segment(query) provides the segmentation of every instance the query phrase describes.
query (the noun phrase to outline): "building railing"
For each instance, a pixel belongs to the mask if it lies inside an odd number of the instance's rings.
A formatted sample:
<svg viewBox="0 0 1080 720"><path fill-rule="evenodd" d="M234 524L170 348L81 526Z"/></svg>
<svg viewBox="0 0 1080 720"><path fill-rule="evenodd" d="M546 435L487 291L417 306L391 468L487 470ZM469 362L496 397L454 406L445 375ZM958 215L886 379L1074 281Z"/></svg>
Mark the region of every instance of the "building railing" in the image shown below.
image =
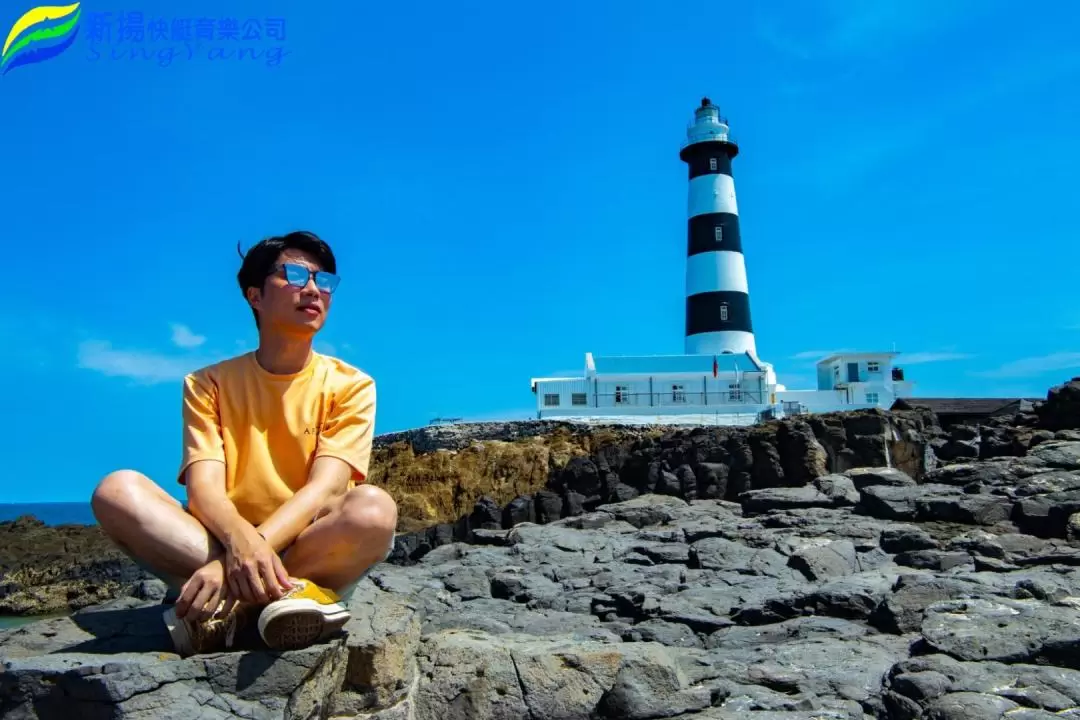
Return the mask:
<svg viewBox="0 0 1080 720"><path fill-rule="evenodd" d="M693 144L704 142L726 142L738 146L737 139L733 133L729 132L725 134L718 133L702 134L692 139L688 138L681 144L681 149Z"/></svg>
<svg viewBox="0 0 1080 720"><path fill-rule="evenodd" d="M669 407L702 406L757 405L763 404L763 395L760 391L739 390L737 391L725 391L703 392L686 391L675 393L670 391L658 392L632 392L588 393L589 407Z"/></svg>

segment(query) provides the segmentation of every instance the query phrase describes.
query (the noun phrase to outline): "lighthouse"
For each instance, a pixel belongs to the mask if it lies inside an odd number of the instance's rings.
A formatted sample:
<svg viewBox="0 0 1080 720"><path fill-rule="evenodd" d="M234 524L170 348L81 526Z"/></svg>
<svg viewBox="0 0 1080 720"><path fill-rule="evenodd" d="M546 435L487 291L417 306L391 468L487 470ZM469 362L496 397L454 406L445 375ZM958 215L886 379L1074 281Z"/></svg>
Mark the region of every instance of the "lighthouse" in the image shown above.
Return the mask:
<svg viewBox="0 0 1080 720"><path fill-rule="evenodd" d="M730 135L728 121L719 114L719 109L706 96L695 110L693 123L688 127L686 140L680 151L680 159L687 164L689 177L688 205L685 327L685 351L687 355L756 353L750 310L747 276L739 229L738 215L731 161L738 154L738 146Z"/></svg>
<svg viewBox="0 0 1080 720"><path fill-rule="evenodd" d="M683 354L607 355L585 354L584 372L530 378L538 419L608 423L712 425L745 425L795 415L869 408L891 408L898 398L911 397L913 385L895 363L897 352L836 352L816 362L816 387L791 389L779 382L773 365L759 358L751 321L749 295L731 164L739 149L717 107L706 96L695 110L678 157L689 167L687 218L687 262L685 270L685 348ZM835 341L824 340L821 346L831 346ZM636 290L631 280L626 292ZM670 278L677 288L680 277Z"/></svg>

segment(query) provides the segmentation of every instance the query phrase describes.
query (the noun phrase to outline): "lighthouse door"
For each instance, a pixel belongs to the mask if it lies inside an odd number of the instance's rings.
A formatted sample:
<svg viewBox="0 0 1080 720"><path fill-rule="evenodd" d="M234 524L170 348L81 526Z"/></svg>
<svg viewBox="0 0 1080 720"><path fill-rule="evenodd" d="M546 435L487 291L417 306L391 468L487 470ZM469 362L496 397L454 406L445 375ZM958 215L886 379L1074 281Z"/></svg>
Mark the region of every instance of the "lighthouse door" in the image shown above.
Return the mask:
<svg viewBox="0 0 1080 720"><path fill-rule="evenodd" d="M849 383L859 382L859 366L857 362L855 363L847 363L847 373L848 377L847 380Z"/></svg>

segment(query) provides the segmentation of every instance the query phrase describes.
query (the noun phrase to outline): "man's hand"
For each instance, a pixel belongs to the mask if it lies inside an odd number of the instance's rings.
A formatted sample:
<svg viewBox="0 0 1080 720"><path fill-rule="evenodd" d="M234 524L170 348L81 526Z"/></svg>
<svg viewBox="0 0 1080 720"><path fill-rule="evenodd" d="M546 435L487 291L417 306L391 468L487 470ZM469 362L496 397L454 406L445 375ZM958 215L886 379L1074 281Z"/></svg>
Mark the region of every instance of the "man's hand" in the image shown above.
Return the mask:
<svg viewBox="0 0 1080 720"><path fill-rule="evenodd" d="M232 596L250 603L264 604L281 598L292 585L287 572L273 547L253 528L245 528L227 539L224 569L227 584Z"/></svg>
<svg viewBox="0 0 1080 720"><path fill-rule="evenodd" d="M228 597L229 588L225 581L225 568L220 558L211 561L195 572L183 586L175 607L177 617L183 618L190 613L195 621L205 620L214 615L222 601L226 600L226 611L235 603L235 599Z"/></svg>

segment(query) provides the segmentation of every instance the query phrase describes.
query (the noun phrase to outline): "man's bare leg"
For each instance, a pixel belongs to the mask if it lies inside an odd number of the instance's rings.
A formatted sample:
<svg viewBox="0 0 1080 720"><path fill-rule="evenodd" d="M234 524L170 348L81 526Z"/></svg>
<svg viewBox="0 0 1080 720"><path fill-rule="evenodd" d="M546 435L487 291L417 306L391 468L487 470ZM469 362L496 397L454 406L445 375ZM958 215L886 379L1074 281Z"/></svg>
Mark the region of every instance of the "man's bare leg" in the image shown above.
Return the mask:
<svg viewBox="0 0 1080 720"><path fill-rule="evenodd" d="M93 512L104 532L127 554L171 578L174 583L183 583L197 570L207 564L222 548L196 518L185 511L179 502L141 473L129 470L122 470L108 474L96 488L91 500Z"/></svg>
<svg viewBox="0 0 1080 720"><path fill-rule="evenodd" d="M91 502L95 516L104 531L124 552L181 583L221 551L220 544L179 502L143 474L129 470L121 470L106 476L95 490ZM306 578L324 587L339 589L347 586L373 565L383 559L393 537L397 521L396 505L388 493L374 486L362 485L323 507L315 521L298 536L282 560L292 577Z"/></svg>
<svg viewBox="0 0 1080 720"><path fill-rule="evenodd" d="M314 522L299 534L282 559L291 577L307 579L320 586L340 591L356 580L369 568L384 558L391 544L397 524L397 507L391 496L382 489L367 485L360 485L324 507Z"/></svg>

